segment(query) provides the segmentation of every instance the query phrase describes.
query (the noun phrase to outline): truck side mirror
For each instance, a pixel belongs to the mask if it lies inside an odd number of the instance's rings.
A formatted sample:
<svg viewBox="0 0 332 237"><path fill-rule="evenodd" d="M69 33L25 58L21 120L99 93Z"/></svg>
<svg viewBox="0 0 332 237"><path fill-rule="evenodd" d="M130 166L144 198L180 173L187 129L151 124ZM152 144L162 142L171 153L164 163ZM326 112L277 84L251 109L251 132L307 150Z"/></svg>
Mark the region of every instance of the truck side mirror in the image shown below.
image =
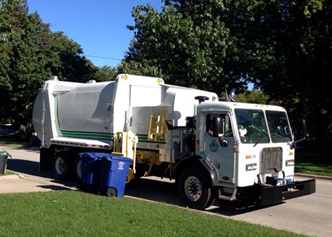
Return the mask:
<svg viewBox="0 0 332 237"><path fill-rule="evenodd" d="M303 137L308 137L309 136L307 132L307 129L306 122L303 118L302 123L301 131L303 135Z"/></svg>
<svg viewBox="0 0 332 237"><path fill-rule="evenodd" d="M296 145L301 142L302 142L308 138L309 136L309 134L307 132L306 122L303 118L301 126L301 136L303 137L295 141L291 144L291 149L297 148L296 147Z"/></svg>

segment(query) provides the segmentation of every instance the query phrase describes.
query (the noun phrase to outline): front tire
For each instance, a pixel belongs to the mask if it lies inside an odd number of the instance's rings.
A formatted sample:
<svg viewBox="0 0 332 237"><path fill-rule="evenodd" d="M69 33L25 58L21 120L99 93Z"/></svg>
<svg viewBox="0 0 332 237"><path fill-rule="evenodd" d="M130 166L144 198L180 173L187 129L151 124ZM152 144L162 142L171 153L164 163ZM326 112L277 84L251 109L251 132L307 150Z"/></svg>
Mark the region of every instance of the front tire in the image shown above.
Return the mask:
<svg viewBox="0 0 332 237"><path fill-rule="evenodd" d="M182 199L187 206L191 208L196 209L202 210L208 207L213 203L214 199L212 195L212 190L209 184L207 175L200 169L196 167L190 167L192 168L185 169L180 176L178 182L179 193Z"/></svg>

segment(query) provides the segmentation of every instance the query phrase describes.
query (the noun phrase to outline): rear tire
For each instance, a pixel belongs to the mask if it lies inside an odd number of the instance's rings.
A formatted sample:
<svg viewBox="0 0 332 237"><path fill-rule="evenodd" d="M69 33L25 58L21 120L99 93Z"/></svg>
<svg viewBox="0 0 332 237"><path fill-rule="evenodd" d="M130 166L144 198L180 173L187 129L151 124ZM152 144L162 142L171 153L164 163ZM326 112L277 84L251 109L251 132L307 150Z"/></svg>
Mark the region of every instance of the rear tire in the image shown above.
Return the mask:
<svg viewBox="0 0 332 237"><path fill-rule="evenodd" d="M83 182L82 181L82 162L81 158L77 156L76 160L75 161L73 171L74 179L79 183Z"/></svg>
<svg viewBox="0 0 332 237"><path fill-rule="evenodd" d="M58 154L54 157L53 164L53 171L55 178L60 180L64 180L69 178L70 170L70 164L68 158L63 155L65 154Z"/></svg>
<svg viewBox="0 0 332 237"><path fill-rule="evenodd" d="M196 209L202 210L210 206L214 202L215 198L212 194L212 190L209 184L207 175L200 169L196 167L192 167L184 170L181 174L179 178L178 183L179 192L180 196L186 205L191 208Z"/></svg>

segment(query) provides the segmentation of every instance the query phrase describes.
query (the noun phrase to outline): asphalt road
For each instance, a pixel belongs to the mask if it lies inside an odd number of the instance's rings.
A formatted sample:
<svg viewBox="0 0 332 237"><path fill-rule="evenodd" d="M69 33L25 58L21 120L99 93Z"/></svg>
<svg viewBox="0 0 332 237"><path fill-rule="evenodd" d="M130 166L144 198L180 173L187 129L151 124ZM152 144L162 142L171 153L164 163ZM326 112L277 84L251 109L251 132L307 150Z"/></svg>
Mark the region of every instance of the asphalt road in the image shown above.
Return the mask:
<svg viewBox="0 0 332 237"><path fill-rule="evenodd" d="M262 208L257 208L253 206L246 207L242 207L233 202L222 201L211 207L205 212L211 214L233 219L291 231L312 236L317 236L328 237L332 236L332 180L316 179L316 193L311 195L288 200L281 204ZM80 188L74 182L59 182L53 179L51 172L39 172L38 167L39 153L38 149L26 149L18 147L8 146L0 146L0 150L4 149L12 155L13 159L8 159L8 169L19 173L18 178L0 178L0 193L32 191L44 191L66 189L76 189ZM126 196L165 203L180 206L182 205L181 199L177 196L173 181L153 177L151 178L142 178L140 181L127 185L125 193ZM309 178L295 177L299 180Z"/></svg>

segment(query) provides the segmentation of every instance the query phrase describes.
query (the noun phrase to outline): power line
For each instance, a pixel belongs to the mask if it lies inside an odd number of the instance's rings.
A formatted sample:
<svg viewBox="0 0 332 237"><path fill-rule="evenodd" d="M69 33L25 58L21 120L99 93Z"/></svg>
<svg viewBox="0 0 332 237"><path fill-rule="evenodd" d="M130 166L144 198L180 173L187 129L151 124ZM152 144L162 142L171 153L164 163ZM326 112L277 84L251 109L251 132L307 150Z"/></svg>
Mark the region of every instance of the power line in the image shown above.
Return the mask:
<svg viewBox="0 0 332 237"><path fill-rule="evenodd" d="M87 57L102 58L103 59L114 60L121 61L122 59L107 57L102 56L88 55L84 55Z"/></svg>

